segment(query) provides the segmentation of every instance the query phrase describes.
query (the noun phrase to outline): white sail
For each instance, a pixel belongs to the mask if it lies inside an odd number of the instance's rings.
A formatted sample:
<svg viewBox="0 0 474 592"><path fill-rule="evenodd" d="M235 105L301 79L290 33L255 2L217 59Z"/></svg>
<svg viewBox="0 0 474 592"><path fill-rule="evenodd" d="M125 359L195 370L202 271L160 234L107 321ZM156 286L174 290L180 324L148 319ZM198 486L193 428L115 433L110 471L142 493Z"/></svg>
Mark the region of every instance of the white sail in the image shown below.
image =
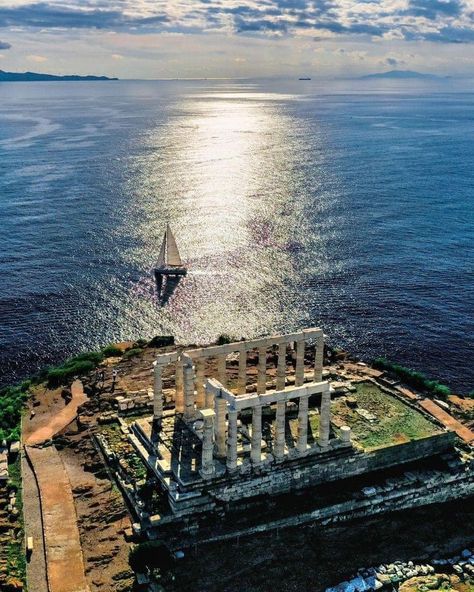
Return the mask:
<svg viewBox="0 0 474 592"><path fill-rule="evenodd" d="M166 259L166 265L173 267L181 267L182 263L176 243L175 239L168 224L167 224L166 237L167 248Z"/></svg>
<svg viewBox="0 0 474 592"><path fill-rule="evenodd" d="M164 267L165 265L166 251L167 233L165 232L160 250L160 251L157 264L158 267Z"/></svg>

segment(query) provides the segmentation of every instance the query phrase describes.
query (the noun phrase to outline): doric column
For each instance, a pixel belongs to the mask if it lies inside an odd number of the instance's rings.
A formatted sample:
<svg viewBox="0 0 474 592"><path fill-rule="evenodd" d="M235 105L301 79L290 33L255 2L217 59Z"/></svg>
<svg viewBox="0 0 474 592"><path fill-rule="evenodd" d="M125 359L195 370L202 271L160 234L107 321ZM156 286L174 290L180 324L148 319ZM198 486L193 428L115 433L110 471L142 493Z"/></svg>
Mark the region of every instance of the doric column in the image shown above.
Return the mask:
<svg viewBox="0 0 474 592"><path fill-rule="evenodd" d="M265 393L266 389L266 371L267 351L267 347L263 346L258 348L258 365L257 388L257 393L261 394Z"/></svg>
<svg viewBox="0 0 474 592"><path fill-rule="evenodd" d="M184 401L183 378L183 367L182 360L178 359L176 363L175 370L175 411L178 413L184 413Z"/></svg>
<svg viewBox="0 0 474 592"><path fill-rule="evenodd" d="M262 409L261 405L257 405L252 408L252 424L251 447L251 460L254 465L257 465L261 463L261 452L262 430Z"/></svg>
<svg viewBox="0 0 474 592"><path fill-rule="evenodd" d="M218 354L217 357L218 381L224 386L228 385L227 384L226 367L226 363L227 355L225 354Z"/></svg>
<svg viewBox="0 0 474 592"><path fill-rule="evenodd" d="M305 344L305 340L301 339L296 342L296 354L295 377L295 386L302 386L304 383L304 364Z"/></svg>
<svg viewBox="0 0 474 592"><path fill-rule="evenodd" d="M328 389L321 394L320 424L319 425L319 445L324 448L328 446L329 442L330 432L331 406L331 391L328 385Z"/></svg>
<svg viewBox="0 0 474 592"><path fill-rule="evenodd" d="M285 341L278 344L278 358L277 367L276 390L280 391L285 389L286 361L286 349L287 345Z"/></svg>
<svg viewBox="0 0 474 592"><path fill-rule="evenodd" d="M184 397L184 420L191 420L195 418L194 403L194 371L192 359L186 355L182 355L183 367L183 375Z"/></svg>
<svg viewBox="0 0 474 592"><path fill-rule="evenodd" d="M204 478L210 478L214 475L215 469L213 456L214 442L214 420L215 414L212 409L204 409L200 411L200 416L203 421L202 446L202 454L200 474Z"/></svg>
<svg viewBox="0 0 474 592"><path fill-rule="evenodd" d="M196 376L195 380L196 390L196 405L198 409L202 409L206 407L205 394L205 359L201 358L197 358L195 366L196 366Z"/></svg>
<svg viewBox="0 0 474 592"><path fill-rule="evenodd" d="M307 452L307 444L308 436L307 438L308 422L308 406L309 396L305 395L299 398L298 425L298 434L297 449L299 453L303 454Z"/></svg>
<svg viewBox="0 0 474 592"><path fill-rule="evenodd" d="M345 425L340 427L340 439L342 443L347 445L351 445L351 429L349 426Z"/></svg>
<svg viewBox="0 0 474 592"><path fill-rule="evenodd" d="M247 350L243 348L239 350L239 353L238 380L237 389L238 394L246 394L246 380L247 358Z"/></svg>
<svg viewBox="0 0 474 592"><path fill-rule="evenodd" d="M286 410L286 401L278 401L276 407L275 437L275 441L273 450L274 456L276 460L281 460L284 458L285 448L285 424L286 418L285 414Z"/></svg>
<svg viewBox="0 0 474 592"><path fill-rule="evenodd" d="M215 439L216 455L222 458L226 456L226 422L227 404L226 400L218 396L215 399L215 412L216 416L214 425L215 427Z"/></svg>
<svg viewBox="0 0 474 592"><path fill-rule="evenodd" d="M229 472L234 472L237 468L237 423L238 411L229 407L228 414L228 427L227 450L227 468Z"/></svg>
<svg viewBox="0 0 474 592"><path fill-rule="evenodd" d="M163 366L155 361L153 364L153 373L154 377L153 386L153 420L161 420L163 413L163 402L162 379L162 374Z"/></svg>
<svg viewBox="0 0 474 592"><path fill-rule="evenodd" d="M314 382L321 382L322 380L323 361L324 351L324 336L322 336L316 341L315 348L315 354L314 377Z"/></svg>

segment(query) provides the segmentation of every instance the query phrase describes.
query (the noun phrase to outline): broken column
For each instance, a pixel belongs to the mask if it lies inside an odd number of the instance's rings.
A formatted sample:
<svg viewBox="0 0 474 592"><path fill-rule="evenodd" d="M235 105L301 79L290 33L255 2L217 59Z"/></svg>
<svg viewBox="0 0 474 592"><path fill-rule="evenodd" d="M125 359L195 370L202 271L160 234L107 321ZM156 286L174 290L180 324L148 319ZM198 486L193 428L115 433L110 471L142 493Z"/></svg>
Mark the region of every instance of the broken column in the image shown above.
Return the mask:
<svg viewBox="0 0 474 592"><path fill-rule="evenodd" d="M200 474L204 478L210 478L214 475L215 469L213 457L214 441L214 422L215 414L212 409L203 409L198 413L203 421L202 446L202 454Z"/></svg>
<svg viewBox="0 0 474 592"><path fill-rule="evenodd" d="M237 426L238 410L229 407L228 412L228 427L227 450L227 468L229 472L234 472L237 468Z"/></svg>
<svg viewBox="0 0 474 592"><path fill-rule="evenodd" d="M351 443L351 429L349 426L345 425L340 427L340 440L343 444L350 445Z"/></svg>
<svg viewBox="0 0 474 592"><path fill-rule="evenodd" d="M262 405L257 405L252 408L252 423L251 446L251 460L254 465L257 465L261 463L261 452L262 430Z"/></svg>
<svg viewBox="0 0 474 592"><path fill-rule="evenodd" d="M278 401L276 405L275 437L275 440L273 449L273 453L276 460L281 460L284 458L285 448L285 432L286 410L286 401Z"/></svg>
<svg viewBox="0 0 474 592"><path fill-rule="evenodd" d="M184 420L193 420L195 415L194 406L194 375L193 360L188 356L184 354L182 357L183 367L183 376L184 398Z"/></svg>
<svg viewBox="0 0 474 592"><path fill-rule="evenodd" d="M319 428L319 444L322 448L326 448L329 444L330 430L331 406L331 392L329 388L327 390L322 392L321 397L320 419Z"/></svg>
<svg viewBox="0 0 474 592"><path fill-rule="evenodd" d="M304 395L299 398L298 423L298 432L297 449L300 454L304 454L307 452L308 428L308 407L309 395Z"/></svg>

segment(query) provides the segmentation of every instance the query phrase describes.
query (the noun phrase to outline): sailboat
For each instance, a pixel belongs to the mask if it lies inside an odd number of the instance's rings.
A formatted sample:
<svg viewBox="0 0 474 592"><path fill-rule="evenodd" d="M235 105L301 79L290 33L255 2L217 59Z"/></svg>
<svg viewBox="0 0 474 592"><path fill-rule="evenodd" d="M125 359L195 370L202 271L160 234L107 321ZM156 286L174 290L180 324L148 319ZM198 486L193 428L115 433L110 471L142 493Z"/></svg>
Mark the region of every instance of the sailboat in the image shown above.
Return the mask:
<svg viewBox="0 0 474 592"><path fill-rule="evenodd" d="M166 229L163 239L160 250L157 266L154 271L156 280L160 287L162 282L163 276L182 276L186 275L187 271L186 267L183 265L176 242L175 238L168 223Z"/></svg>

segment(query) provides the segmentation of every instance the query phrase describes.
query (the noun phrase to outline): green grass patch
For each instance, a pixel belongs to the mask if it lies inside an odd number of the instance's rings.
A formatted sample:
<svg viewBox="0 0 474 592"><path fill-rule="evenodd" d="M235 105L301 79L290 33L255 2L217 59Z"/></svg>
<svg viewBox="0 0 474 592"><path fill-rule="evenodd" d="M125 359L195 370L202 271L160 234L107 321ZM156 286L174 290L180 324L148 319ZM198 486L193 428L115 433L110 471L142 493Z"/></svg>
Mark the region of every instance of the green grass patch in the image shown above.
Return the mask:
<svg viewBox="0 0 474 592"><path fill-rule="evenodd" d="M103 352L86 352L69 359L61 365L48 370L46 377L48 386L54 388L65 384L76 376L80 376L88 373L93 370L103 361L104 357Z"/></svg>
<svg viewBox="0 0 474 592"><path fill-rule="evenodd" d="M19 455L14 462L9 464L8 470L9 472L9 489L15 491L16 497L16 506L19 512L18 516L12 526L12 530L15 536L9 539L5 546L5 550L6 572L9 579L21 581L26 588L26 560L24 542L23 507L21 469L21 460Z"/></svg>
<svg viewBox="0 0 474 592"><path fill-rule="evenodd" d="M374 449L403 443L431 436L439 432L438 428L423 415L396 398L384 392L377 386L367 381L356 385L357 392L352 395L357 400L357 408L350 408L346 403L345 399L336 399L333 404L334 414L340 417L352 429L354 438L364 449ZM361 409L373 415L375 419L369 420L360 414Z"/></svg>
<svg viewBox="0 0 474 592"><path fill-rule="evenodd" d="M143 351L143 349L139 347L135 347L126 351L123 355L124 360L125 359L127 359L140 355Z"/></svg>
<svg viewBox="0 0 474 592"><path fill-rule="evenodd" d="M449 387L438 382L439 381L429 379L422 373L401 365L389 361L382 357L378 357L373 361L372 366L379 370L387 371L393 374L408 385L418 390L428 392L437 397L444 399L451 394Z"/></svg>
<svg viewBox="0 0 474 592"><path fill-rule="evenodd" d="M103 348L101 352L104 357L104 358L113 357L121 357L123 353L121 349L116 346L112 344L111 344Z"/></svg>
<svg viewBox="0 0 474 592"><path fill-rule="evenodd" d="M7 387L0 390L0 440L6 439L9 442L20 439L20 423L22 410L28 396L28 389L30 385L29 380L19 385Z"/></svg>

